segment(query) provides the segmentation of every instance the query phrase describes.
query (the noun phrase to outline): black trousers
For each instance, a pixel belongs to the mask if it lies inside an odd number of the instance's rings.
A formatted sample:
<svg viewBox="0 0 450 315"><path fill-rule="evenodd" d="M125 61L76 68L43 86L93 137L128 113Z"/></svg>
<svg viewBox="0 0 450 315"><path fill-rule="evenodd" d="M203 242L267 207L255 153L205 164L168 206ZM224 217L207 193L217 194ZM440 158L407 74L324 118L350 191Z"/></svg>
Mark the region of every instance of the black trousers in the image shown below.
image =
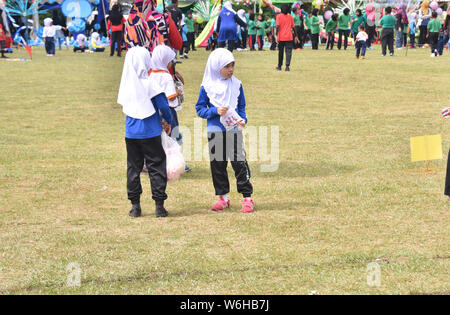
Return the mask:
<svg viewBox="0 0 450 315"><path fill-rule="evenodd" d="M366 42L367 47L371 47L371 46L375 39L376 30L376 26L375 25L373 26L366 26L366 31L368 35L368 37L367 44Z"/></svg>
<svg viewBox="0 0 450 315"><path fill-rule="evenodd" d="M279 48L278 55L278 67L281 67L283 64L284 55L284 51L286 51L286 66L290 66L291 58L292 58L293 42L291 41L280 41L278 44L278 50Z"/></svg>
<svg viewBox="0 0 450 315"><path fill-rule="evenodd" d="M228 43L228 49L230 52L234 52L233 51L235 47L235 42L231 40L226 41L228 42L219 42L218 45L219 48L225 48L227 43Z"/></svg>
<svg viewBox="0 0 450 315"><path fill-rule="evenodd" d="M140 179L140 175L145 161L147 166L151 184L152 196L153 200L158 201L162 201L167 199L166 190L167 183L166 156L161 141L161 136L145 139L131 139L125 138L127 153L127 187L128 199L134 204L139 203L142 192L142 188Z"/></svg>
<svg viewBox="0 0 450 315"><path fill-rule="evenodd" d="M391 54L394 54L394 33L393 29L388 28L386 29L382 29L381 41L382 47L382 54L385 55L386 55L387 49L387 45L389 48L389 50Z"/></svg>
<svg viewBox="0 0 450 315"><path fill-rule="evenodd" d="M247 47L247 41L248 35L248 31L244 30L243 31L241 27L241 36L242 38L240 46L242 46L239 48L246 49Z"/></svg>
<svg viewBox="0 0 450 315"><path fill-rule="evenodd" d="M314 50L318 50L319 38L319 34L317 33L318 34L313 34L311 35L312 43L312 49Z"/></svg>
<svg viewBox="0 0 450 315"><path fill-rule="evenodd" d="M348 44L348 40L349 32L348 30L340 30L339 28L339 34L338 49L341 49L342 43L342 37L344 37L344 49L347 49Z"/></svg>
<svg viewBox="0 0 450 315"><path fill-rule="evenodd" d="M299 43L297 44L294 43L294 47L295 49L300 48L302 49L303 47L303 39L304 41L303 28L300 26L295 26L295 30L298 38L299 39Z"/></svg>
<svg viewBox="0 0 450 315"><path fill-rule="evenodd" d="M434 53L437 49L439 34L438 32L430 32L429 36L431 51L431 53Z"/></svg>
<svg viewBox="0 0 450 315"><path fill-rule="evenodd" d="M113 56L115 51L115 45L117 42L118 50L118 56L121 56L122 40L122 32L120 31L116 31L111 33L110 53L110 56Z"/></svg>
<svg viewBox="0 0 450 315"><path fill-rule="evenodd" d="M184 54L188 54L190 49L190 45L189 41L185 41L184 43L183 41L182 47L180 51L180 56L182 56Z"/></svg>
<svg viewBox="0 0 450 315"><path fill-rule="evenodd" d="M311 38L311 31L309 28L308 30L304 30L303 43L307 43L309 39L310 40Z"/></svg>
<svg viewBox="0 0 450 315"><path fill-rule="evenodd" d="M334 36L335 33L333 32L328 32L327 35L327 44L326 49L330 49L332 50L334 46L335 37Z"/></svg>
<svg viewBox="0 0 450 315"><path fill-rule="evenodd" d="M427 34L428 30L427 29L427 25L420 25L419 28L420 32L419 37L419 43L418 41L419 47L420 47L424 45L424 44L429 42Z"/></svg>
<svg viewBox="0 0 450 315"><path fill-rule="evenodd" d="M228 160L230 160L232 167L234 171L237 183L237 191L245 197L250 197L253 192L253 188L250 182L250 169L246 160L246 154L244 148L243 136L242 132L229 131L231 132L218 132L208 133L208 139L210 159L210 163L213 182L216 195L224 195L230 193L230 187L227 170Z"/></svg>
<svg viewBox="0 0 450 315"><path fill-rule="evenodd" d="M190 46L193 51L195 50L195 33L193 32L188 32L187 34L187 38Z"/></svg>
<svg viewBox="0 0 450 315"><path fill-rule="evenodd" d="M449 153L447 166L446 179L445 186L445 190L444 194L448 196L450 196L450 150Z"/></svg>

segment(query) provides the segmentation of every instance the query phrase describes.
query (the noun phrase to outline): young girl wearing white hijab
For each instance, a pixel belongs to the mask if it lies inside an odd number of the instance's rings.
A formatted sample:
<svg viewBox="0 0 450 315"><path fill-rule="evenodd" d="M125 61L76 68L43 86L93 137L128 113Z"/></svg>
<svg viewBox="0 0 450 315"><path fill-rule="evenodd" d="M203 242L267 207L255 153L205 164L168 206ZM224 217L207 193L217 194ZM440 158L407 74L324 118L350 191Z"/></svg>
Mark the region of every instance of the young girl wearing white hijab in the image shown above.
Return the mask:
<svg viewBox="0 0 450 315"><path fill-rule="evenodd" d="M182 109L177 96L181 95L181 91L178 91L175 86L174 80L169 70L173 65L173 61L176 56L175 52L169 47L163 44L156 46L152 54L152 58L150 79L155 82L165 94L168 100L172 116L171 131L172 129L172 137L182 146L182 137L178 129L179 124L177 112Z"/></svg>
<svg viewBox="0 0 450 315"><path fill-rule="evenodd" d="M133 217L141 216L140 196L142 192L140 176L145 159L151 183L152 196L156 204L156 217L165 217L169 214L164 207L164 202L167 198L166 191L167 180L166 163L166 156L161 141L161 123L160 112L166 122L163 126L166 133L170 134L170 125L172 118L168 102L163 90L155 81L149 79L148 73L151 67L151 59L149 51L142 47L132 47L126 54L117 103L123 105L123 111L126 115L125 138L127 153L127 188L128 198L133 205L129 215Z"/></svg>
<svg viewBox="0 0 450 315"><path fill-rule="evenodd" d="M42 35L44 39L46 52L47 52L47 56L54 56L55 54L55 38L57 30L66 29L61 26L57 25L53 25L53 20L50 18L45 18L44 21L43 35Z"/></svg>
<svg viewBox="0 0 450 315"><path fill-rule="evenodd" d="M219 48L212 52L208 59L196 108L198 116L207 120L207 127L211 172L216 195L220 196L218 201L212 206L212 210L221 211L230 207L230 201L227 196L230 190L227 169L228 159L230 159L237 181L237 189L244 197L242 204L241 212L247 213L254 211L254 203L251 197L253 189L250 179L250 171L246 158L241 128L242 130L247 122L246 113L246 102L241 81L233 76L235 61L232 53L224 48ZM238 123L231 129L226 129L222 122L229 114L239 118Z"/></svg>

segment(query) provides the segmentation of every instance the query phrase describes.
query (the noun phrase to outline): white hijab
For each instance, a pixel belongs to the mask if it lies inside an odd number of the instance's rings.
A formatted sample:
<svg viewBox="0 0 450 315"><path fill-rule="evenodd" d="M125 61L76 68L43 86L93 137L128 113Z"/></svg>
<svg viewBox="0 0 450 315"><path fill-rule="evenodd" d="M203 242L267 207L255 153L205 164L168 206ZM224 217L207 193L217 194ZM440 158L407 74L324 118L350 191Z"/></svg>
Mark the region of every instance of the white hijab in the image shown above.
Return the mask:
<svg viewBox="0 0 450 315"><path fill-rule="evenodd" d="M232 53L228 50L224 48L218 48L211 53L207 62L203 79L202 84L210 100L211 104L217 107L222 106L227 106L231 109L235 109L237 106L241 83L234 75L230 79L226 79L221 76L220 71L228 64L235 61Z"/></svg>
<svg viewBox="0 0 450 315"><path fill-rule="evenodd" d="M51 26L51 23L54 21L50 18L45 18L44 21L44 26Z"/></svg>
<svg viewBox="0 0 450 315"><path fill-rule="evenodd" d="M241 9L237 11L237 14L240 19L245 23L247 23L245 15L245 10Z"/></svg>
<svg viewBox="0 0 450 315"><path fill-rule="evenodd" d="M224 4L224 8L225 8L232 12L236 14L237 13L233 10L232 5L230 1L228 1Z"/></svg>
<svg viewBox="0 0 450 315"><path fill-rule="evenodd" d="M168 70L167 66L169 62L173 61L176 55L174 51L169 47L163 44L155 47L152 54L151 67L152 70L163 70L168 71Z"/></svg>
<svg viewBox="0 0 450 315"><path fill-rule="evenodd" d="M151 101L151 98L164 92L154 84L153 84L148 75L151 65L151 59L149 51L142 47L133 47L127 52L124 64L117 102L123 106L123 112L128 116L137 119L144 119L151 116L155 113L155 109Z"/></svg>

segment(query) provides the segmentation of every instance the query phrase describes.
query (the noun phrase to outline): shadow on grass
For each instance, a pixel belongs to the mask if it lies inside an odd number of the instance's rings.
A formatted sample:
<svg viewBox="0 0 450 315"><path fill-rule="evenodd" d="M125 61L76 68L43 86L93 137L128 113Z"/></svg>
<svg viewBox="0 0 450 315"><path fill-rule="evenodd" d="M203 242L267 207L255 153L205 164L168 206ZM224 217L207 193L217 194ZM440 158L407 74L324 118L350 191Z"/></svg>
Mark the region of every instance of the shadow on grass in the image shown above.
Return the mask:
<svg viewBox="0 0 450 315"><path fill-rule="evenodd" d="M322 161L305 163L299 162L281 162L278 167L278 169L272 172L265 172L261 171L261 167L264 163L249 162L250 169L252 173L253 178L263 177L264 178L276 178L283 179L281 178L310 177L324 177L349 173L350 173L358 169L353 165L349 165L334 163L329 163ZM211 178L211 172L209 167L202 166L198 167L193 167L191 172L182 176L183 179L206 179ZM228 173L231 183L233 180L233 170L229 164Z"/></svg>

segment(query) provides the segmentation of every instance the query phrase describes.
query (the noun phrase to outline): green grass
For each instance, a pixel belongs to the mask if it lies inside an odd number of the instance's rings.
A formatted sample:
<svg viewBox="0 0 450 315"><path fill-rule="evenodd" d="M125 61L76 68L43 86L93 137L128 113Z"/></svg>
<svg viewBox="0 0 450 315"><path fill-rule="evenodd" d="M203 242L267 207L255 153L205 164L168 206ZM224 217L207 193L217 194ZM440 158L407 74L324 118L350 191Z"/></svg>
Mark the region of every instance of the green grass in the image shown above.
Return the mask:
<svg viewBox="0 0 450 315"><path fill-rule="evenodd" d="M274 52L236 52L236 76L244 82L250 126L280 126L280 166L276 173L259 172L260 162L251 162L257 212L246 216L239 212L240 198L236 191L230 167L232 208L220 215L207 210L215 200L208 161L189 162L193 171L168 187L169 219L155 219L148 178L143 176L143 218L128 218L129 203L126 197L124 117L116 101L123 60L106 54L75 54L63 50L54 58L46 58L42 48L35 49L33 62L10 62L1 60L0 102L2 122L0 130L0 294L94 293L207 294L307 294L314 290L322 294L374 294L449 293L449 204L443 195L446 160L432 161L435 174L420 173L426 164L410 162L409 138L413 136L442 134L445 153L450 144L448 122L440 117L440 109L450 105L449 74L450 57L429 59L429 50L401 51L393 58L380 56L380 50L368 51L367 60L356 60L353 50L327 52L321 46L319 51L295 51L290 73L273 71L278 57ZM180 123L192 128L196 114L194 108L207 56L205 51L197 51L179 67L186 80L186 102L180 115ZM66 287L66 265L77 261L83 270L81 287ZM377 260L381 268L381 287L371 287L366 284L367 264ZM23 50L14 56L26 57Z"/></svg>

